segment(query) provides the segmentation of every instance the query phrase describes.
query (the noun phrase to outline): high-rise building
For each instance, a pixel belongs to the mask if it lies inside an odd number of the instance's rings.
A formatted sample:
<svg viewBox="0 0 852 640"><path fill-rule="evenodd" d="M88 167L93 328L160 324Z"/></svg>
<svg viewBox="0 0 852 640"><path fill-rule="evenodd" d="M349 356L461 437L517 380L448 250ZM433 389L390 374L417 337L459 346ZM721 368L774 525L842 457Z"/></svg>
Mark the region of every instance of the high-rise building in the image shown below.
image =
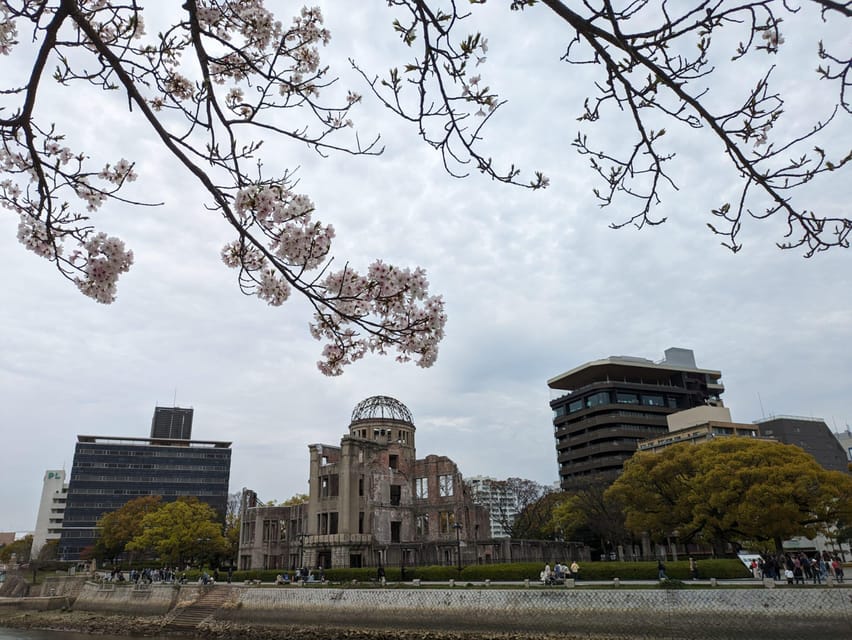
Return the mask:
<svg viewBox="0 0 852 640"><path fill-rule="evenodd" d="M665 358L657 363L641 357L613 356L581 365L549 380L554 431L560 480L563 489L596 475L615 476L622 468L624 463L636 450L639 442L668 433L667 416L672 413L703 405L723 406L719 395L724 391L720 371L698 368L692 350L671 347L665 351Z"/></svg>
<svg viewBox="0 0 852 640"><path fill-rule="evenodd" d="M761 436L771 437L781 442L798 446L814 457L819 464L825 469L845 472L849 470L846 452L841 444L822 419L792 416L775 416L754 422Z"/></svg>
<svg viewBox="0 0 852 640"><path fill-rule="evenodd" d="M505 538L510 537L510 533L507 529L515 520L519 512L519 501L518 496L509 482L485 476L475 476L464 479L474 503L488 509L490 516L490 537L495 538Z"/></svg>
<svg viewBox="0 0 852 640"><path fill-rule="evenodd" d="M60 539L61 530L66 504L68 486L65 481L66 474L64 469L46 471L43 482L43 488L33 538L31 550L31 557L38 558L39 553L48 541Z"/></svg>
<svg viewBox="0 0 852 640"><path fill-rule="evenodd" d="M150 438L178 439L191 439L193 414L193 408L167 407L156 407L152 421Z"/></svg>
<svg viewBox="0 0 852 640"><path fill-rule="evenodd" d="M224 523L228 495L231 455L231 442L190 440L182 438L144 438L79 435L76 444L59 547L60 559L77 560L84 549L93 545L97 538L97 521L104 514L117 510L130 500L144 496L160 496L167 502L182 497L195 497L213 507Z"/></svg>

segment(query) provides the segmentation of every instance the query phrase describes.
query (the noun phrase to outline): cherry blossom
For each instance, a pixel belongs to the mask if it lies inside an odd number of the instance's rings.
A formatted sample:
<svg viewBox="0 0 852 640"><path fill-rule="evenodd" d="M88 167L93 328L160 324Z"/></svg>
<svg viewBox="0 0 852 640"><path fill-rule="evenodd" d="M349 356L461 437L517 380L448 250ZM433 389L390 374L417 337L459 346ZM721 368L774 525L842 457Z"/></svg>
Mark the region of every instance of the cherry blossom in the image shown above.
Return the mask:
<svg viewBox="0 0 852 640"><path fill-rule="evenodd" d="M0 206L18 215L18 240L29 250L53 263L82 293L105 305L116 300L118 279L131 268L135 257L122 240L99 229L101 218L121 206L145 204L126 195L128 186L138 179L133 159L97 159L97 149L70 149L58 124L42 122L38 116L38 85L55 80L65 86L86 83L104 90L104 100L130 101L130 114L203 185L211 201L205 204L233 228L235 238L221 249L222 263L236 271L240 290L272 306L282 306L294 293L307 298L314 312L309 332L324 343L318 369L331 376L367 354L396 352L398 360L433 365L446 320L441 297L430 296L424 270L373 263L362 276L347 264L341 271L331 271L334 226L316 219L317 205L309 195L295 192L291 173L269 176L264 171L261 143L270 139L303 144L323 155L333 151L361 154L379 154L378 137L365 145L353 133L347 141L334 137L354 126L351 111L362 99L354 90L320 104L319 97L334 81L322 65L320 51L331 39L319 8L304 7L290 20L278 20L263 0L189 0L182 5L183 15L159 36L147 36L142 6L105 0L48 1L12 7L10 0L0 0L0 53L9 54L23 25L32 33L36 51L30 84L7 91L7 98L19 100L19 107L0 113Z"/></svg>

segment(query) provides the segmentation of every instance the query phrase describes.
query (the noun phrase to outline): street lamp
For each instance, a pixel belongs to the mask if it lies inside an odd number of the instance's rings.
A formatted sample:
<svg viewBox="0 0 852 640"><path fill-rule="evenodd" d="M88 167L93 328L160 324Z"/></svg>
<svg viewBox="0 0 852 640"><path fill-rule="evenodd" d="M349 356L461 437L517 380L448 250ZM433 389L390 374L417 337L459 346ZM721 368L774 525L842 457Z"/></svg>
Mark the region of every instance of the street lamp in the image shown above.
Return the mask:
<svg viewBox="0 0 852 640"><path fill-rule="evenodd" d="M457 542L457 551L458 571L460 575L462 568L461 547L460 532L463 527L460 523L454 523L453 526L456 532Z"/></svg>

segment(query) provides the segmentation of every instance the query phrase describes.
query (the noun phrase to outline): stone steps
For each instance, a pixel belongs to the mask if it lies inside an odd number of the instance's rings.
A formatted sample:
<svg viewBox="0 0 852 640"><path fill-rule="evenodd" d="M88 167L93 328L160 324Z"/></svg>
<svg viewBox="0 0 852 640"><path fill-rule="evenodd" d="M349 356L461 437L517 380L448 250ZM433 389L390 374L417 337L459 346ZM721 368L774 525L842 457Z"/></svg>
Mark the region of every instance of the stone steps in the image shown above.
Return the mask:
<svg viewBox="0 0 852 640"><path fill-rule="evenodd" d="M177 610L168 618L163 626L164 631L186 632L195 630L205 620L213 616L231 597L231 587L224 585L215 585L210 587L193 603Z"/></svg>

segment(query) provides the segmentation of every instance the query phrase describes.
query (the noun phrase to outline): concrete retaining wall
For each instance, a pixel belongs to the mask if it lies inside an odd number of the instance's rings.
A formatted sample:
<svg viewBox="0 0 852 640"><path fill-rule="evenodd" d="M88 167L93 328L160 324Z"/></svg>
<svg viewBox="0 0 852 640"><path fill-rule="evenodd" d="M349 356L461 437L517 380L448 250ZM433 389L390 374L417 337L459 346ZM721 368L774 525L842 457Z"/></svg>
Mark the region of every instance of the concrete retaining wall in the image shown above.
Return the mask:
<svg viewBox="0 0 852 640"><path fill-rule="evenodd" d="M852 589L771 590L714 589L710 590L536 590L466 589L378 590L340 589L258 588L240 590L233 604L220 610L215 619L243 623L278 625L347 626L389 629L420 629L492 632L542 632L620 637L729 638L794 638L811 637L847 639L852 635Z"/></svg>
<svg viewBox="0 0 852 640"><path fill-rule="evenodd" d="M347 589L283 587L254 587L219 585L212 588L227 590L229 596L215 615L217 622L276 627L290 626L340 627L370 629L542 633L614 638L766 639L781 640L814 637L824 640L846 640L852 636L852 589L838 588L776 589L579 589L549 590L477 588ZM76 610L145 615L157 615L194 603L206 588L194 585L176 586L155 584L142 591L131 586L86 584L74 604Z"/></svg>
<svg viewBox="0 0 852 640"><path fill-rule="evenodd" d="M108 612L135 615L158 615L166 613L175 607L183 590L169 584L154 584L141 586L104 583L102 584L88 582L82 588L73 605L75 609L96 612ZM185 595L190 602L197 599L197 589L187 588Z"/></svg>

